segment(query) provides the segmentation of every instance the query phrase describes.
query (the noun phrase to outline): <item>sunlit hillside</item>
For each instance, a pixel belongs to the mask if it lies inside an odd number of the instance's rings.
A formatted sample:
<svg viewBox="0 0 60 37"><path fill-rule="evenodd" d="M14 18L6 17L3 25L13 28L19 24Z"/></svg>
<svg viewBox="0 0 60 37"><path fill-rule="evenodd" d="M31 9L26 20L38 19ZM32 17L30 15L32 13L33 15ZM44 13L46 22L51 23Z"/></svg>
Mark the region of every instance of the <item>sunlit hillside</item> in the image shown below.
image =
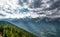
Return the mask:
<svg viewBox="0 0 60 37"><path fill-rule="evenodd" d="M10 23L5 21L0 21L0 37L37 37L37 36L32 34L32 33L26 31Z"/></svg>

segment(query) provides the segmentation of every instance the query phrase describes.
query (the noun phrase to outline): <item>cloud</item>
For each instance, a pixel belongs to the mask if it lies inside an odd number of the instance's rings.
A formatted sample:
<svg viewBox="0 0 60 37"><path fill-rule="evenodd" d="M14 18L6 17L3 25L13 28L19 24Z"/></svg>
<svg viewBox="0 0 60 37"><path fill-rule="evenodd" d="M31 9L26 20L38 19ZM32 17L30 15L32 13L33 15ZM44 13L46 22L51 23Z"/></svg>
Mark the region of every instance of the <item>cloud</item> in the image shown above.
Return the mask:
<svg viewBox="0 0 60 37"><path fill-rule="evenodd" d="M0 7L1 10L0 10L0 14L5 15L5 16L0 16L0 20L1 18L25 18L25 17L30 17L30 18L37 18L37 17L40 17L40 15L37 14L39 14L29 11L28 12L27 11L25 12L25 10L23 8L27 8L28 9L28 5L27 4L24 4L24 6L23 7L18 4L18 0L6 0L5 2L4 0L0 0L0 4L1 6ZM23 9L23 11L20 10ZM2 4L1 4L2 1ZM29 1L30 2L30 1ZM26 13L27 12L27 13Z"/></svg>
<svg viewBox="0 0 60 37"><path fill-rule="evenodd" d="M58 1L53 1L53 2L49 8L46 9L48 10L52 10L60 7L60 0L56 0Z"/></svg>
<svg viewBox="0 0 60 37"><path fill-rule="evenodd" d="M57 11L57 9L56 10L47 10L47 11L42 10L45 9L45 7L48 9L52 8L51 9L54 9L56 7L56 8L59 7L60 5L59 5L60 1L56 1L56 2L52 3L52 5L47 8L47 6L44 6L43 9L42 8L33 9L29 8L29 5L32 3L31 0L30 1L28 1L30 4L27 4L27 3L23 3L23 6L20 5L19 3L21 2L21 0L19 1L19 0L6 0L6 1L5 0L0 0L0 14L1 14L1 16L0 16L0 20L1 18L25 18L25 17L29 17L29 18L38 18L38 17L40 18L40 17L47 17L48 16L48 17L52 17L52 14L54 14ZM38 6L40 7L41 1L38 0L36 1L36 0L33 2L34 3L35 8ZM48 3L45 3L45 5ZM2 15L4 15L3 17ZM50 4L47 4L50 5ZM34 11L36 11L34 12ZM41 14L41 13L43 13ZM44 5L44 4L43 4ZM33 5L32 5L33 6ZM49 15L49 16L48 16ZM55 16L54 16L55 17Z"/></svg>

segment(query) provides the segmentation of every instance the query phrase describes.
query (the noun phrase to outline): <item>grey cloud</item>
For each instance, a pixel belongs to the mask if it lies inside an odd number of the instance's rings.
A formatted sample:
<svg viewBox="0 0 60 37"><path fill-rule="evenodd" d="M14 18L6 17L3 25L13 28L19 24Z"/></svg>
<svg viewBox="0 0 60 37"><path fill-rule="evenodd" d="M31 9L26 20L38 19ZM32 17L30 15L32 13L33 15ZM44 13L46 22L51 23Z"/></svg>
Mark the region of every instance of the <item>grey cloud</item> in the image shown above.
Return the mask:
<svg viewBox="0 0 60 37"><path fill-rule="evenodd" d="M48 10L52 10L60 7L60 0L57 1L53 3L52 4L49 8L46 9Z"/></svg>
<svg viewBox="0 0 60 37"><path fill-rule="evenodd" d="M22 6L23 6L23 2L20 0L19 1L19 3L18 4Z"/></svg>
<svg viewBox="0 0 60 37"><path fill-rule="evenodd" d="M6 15L0 14L0 16L4 16Z"/></svg>
<svg viewBox="0 0 60 37"><path fill-rule="evenodd" d="M33 1L30 6L32 8L40 8L41 3L42 4L41 0L33 0Z"/></svg>

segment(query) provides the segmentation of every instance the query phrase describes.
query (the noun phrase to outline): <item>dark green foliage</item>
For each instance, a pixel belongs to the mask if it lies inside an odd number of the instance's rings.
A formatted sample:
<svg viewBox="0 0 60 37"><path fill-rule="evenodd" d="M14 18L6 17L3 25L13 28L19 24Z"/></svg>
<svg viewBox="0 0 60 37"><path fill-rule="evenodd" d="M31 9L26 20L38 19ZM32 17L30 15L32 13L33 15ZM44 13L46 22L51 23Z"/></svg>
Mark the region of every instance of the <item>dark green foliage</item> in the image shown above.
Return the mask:
<svg viewBox="0 0 60 37"><path fill-rule="evenodd" d="M0 33L1 33L3 37L38 37L34 35L18 27L8 22L2 21L0 21Z"/></svg>

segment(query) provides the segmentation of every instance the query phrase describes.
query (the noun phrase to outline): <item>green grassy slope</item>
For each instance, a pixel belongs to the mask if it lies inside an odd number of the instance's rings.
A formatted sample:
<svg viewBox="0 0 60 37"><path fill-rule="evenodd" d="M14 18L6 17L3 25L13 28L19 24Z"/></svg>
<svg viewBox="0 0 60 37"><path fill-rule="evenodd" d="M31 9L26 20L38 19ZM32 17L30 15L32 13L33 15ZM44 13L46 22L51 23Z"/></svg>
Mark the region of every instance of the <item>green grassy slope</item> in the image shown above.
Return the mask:
<svg viewBox="0 0 60 37"><path fill-rule="evenodd" d="M0 21L0 35L2 35L2 37L38 37L34 35L33 34L22 29L8 22L4 21Z"/></svg>

